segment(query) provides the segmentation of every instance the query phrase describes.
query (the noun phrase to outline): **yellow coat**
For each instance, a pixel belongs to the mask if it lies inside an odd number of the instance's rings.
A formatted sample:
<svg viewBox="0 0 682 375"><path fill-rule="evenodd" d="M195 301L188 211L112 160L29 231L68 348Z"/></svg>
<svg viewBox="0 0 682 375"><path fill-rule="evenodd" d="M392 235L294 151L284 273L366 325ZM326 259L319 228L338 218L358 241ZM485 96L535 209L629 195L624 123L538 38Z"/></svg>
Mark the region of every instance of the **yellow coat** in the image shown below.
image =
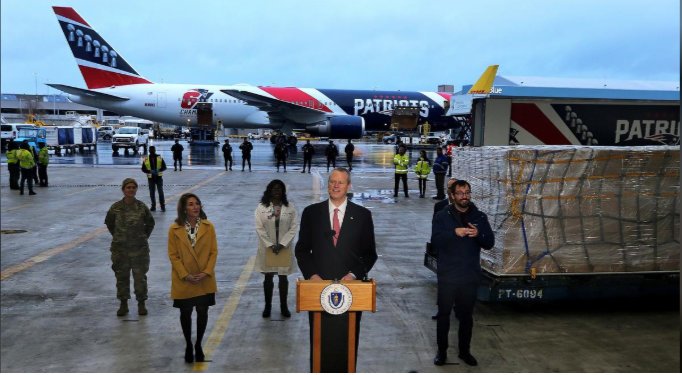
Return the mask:
<svg viewBox="0 0 682 375"><path fill-rule="evenodd" d="M214 270L218 253L216 232L214 226L207 219L202 219L199 226L195 248L192 248L184 225L179 225L175 222L170 226L168 236L168 252L172 267L171 278L172 282L171 293L171 299L184 299L217 292L217 287ZM203 272L209 275L196 285L184 280L189 274L195 275Z"/></svg>

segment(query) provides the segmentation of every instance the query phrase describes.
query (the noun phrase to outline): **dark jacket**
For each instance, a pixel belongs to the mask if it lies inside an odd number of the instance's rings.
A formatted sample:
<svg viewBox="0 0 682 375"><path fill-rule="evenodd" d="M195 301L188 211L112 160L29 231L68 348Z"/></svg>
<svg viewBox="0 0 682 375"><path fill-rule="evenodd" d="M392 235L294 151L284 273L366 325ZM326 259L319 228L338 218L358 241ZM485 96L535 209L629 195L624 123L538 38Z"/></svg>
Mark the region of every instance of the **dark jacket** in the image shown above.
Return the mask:
<svg viewBox="0 0 682 375"><path fill-rule="evenodd" d="M288 158L289 154L288 147L284 144L279 144L275 146L274 150L274 154L277 159L284 159Z"/></svg>
<svg viewBox="0 0 682 375"><path fill-rule="evenodd" d="M436 160L434 161L433 168L433 172L439 174L446 174L449 163L448 162L447 155L443 154L439 155L441 156L437 156Z"/></svg>
<svg viewBox="0 0 682 375"><path fill-rule="evenodd" d="M241 144L239 147L242 151L242 155L250 155L253 148L253 147L252 143L247 141L247 142Z"/></svg>
<svg viewBox="0 0 682 375"><path fill-rule="evenodd" d="M329 213L328 200L306 207L302 214L298 241L295 247L295 254L300 269L305 279L309 279L315 273L325 280L339 280L351 271L359 281L366 276L366 270L370 271L377 259L373 222L371 212L365 208L348 201L336 248L333 242L333 232Z"/></svg>
<svg viewBox="0 0 682 375"><path fill-rule="evenodd" d="M470 206L467 213L467 220L478 228L478 237L460 237L456 235L455 229L469 226L462 223L456 208L451 205L437 213L432 225L432 233L431 242L434 250L438 255L438 281L459 284L467 284L478 283L481 277L480 254L481 248L488 250L494 246L494 236L486 215L474 206Z"/></svg>
<svg viewBox="0 0 682 375"><path fill-rule="evenodd" d="M435 219L437 213L441 211L446 207L449 205L449 199L447 198L438 202L434 205L434 210L432 220L432 224Z"/></svg>
<svg viewBox="0 0 682 375"><path fill-rule="evenodd" d="M304 156L310 157L314 155L315 153L315 149L313 145L307 143L302 146L302 151L304 152Z"/></svg>
<svg viewBox="0 0 682 375"><path fill-rule="evenodd" d="M181 144L177 143L178 144L174 144L171 148L171 152L172 152L174 157L177 156L181 156L183 151L184 151L184 147Z"/></svg>
<svg viewBox="0 0 682 375"><path fill-rule="evenodd" d="M336 145L331 144L329 145L328 145L326 149L325 154L327 157L328 158L335 158L337 157L339 153L338 149Z"/></svg>
<svg viewBox="0 0 682 375"><path fill-rule="evenodd" d="M345 151L346 154L353 154L355 147L352 143L348 143L345 147L344 151Z"/></svg>
<svg viewBox="0 0 682 375"><path fill-rule="evenodd" d="M227 156L231 155L233 149L231 145L232 144L225 143L227 144L223 144L222 148L222 152Z"/></svg>

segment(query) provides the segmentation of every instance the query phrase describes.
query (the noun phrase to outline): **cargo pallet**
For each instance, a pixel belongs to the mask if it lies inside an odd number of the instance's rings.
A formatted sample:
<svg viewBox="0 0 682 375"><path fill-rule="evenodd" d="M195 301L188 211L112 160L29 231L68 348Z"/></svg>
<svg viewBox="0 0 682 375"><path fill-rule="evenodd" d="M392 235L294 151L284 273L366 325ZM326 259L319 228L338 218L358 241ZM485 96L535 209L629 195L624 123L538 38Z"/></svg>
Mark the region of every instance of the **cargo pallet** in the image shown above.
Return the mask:
<svg viewBox="0 0 682 375"><path fill-rule="evenodd" d="M680 296L680 271L661 271L618 273L552 274L538 275L533 278L531 275L496 275L484 270L482 279L478 289L478 300L490 302L529 301L564 300L618 298L636 298L647 297L651 298ZM424 266L437 273L437 258L429 252L424 252Z"/></svg>

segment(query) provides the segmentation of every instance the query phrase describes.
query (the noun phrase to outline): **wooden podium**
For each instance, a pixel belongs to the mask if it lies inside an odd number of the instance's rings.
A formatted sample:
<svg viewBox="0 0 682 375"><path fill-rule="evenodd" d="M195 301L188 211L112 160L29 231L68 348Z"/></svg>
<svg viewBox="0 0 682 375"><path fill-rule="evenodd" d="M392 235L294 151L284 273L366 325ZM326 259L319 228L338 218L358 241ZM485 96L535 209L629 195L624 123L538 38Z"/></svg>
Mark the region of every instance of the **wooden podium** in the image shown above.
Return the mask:
<svg viewBox="0 0 682 375"><path fill-rule="evenodd" d="M323 290L334 282L327 280L318 280L314 281L297 279L296 312L307 311L313 312L314 319L313 322L314 329L313 346L313 373L319 373L321 368L321 314L324 310L322 306L320 297ZM348 368L348 373L354 373L356 362L355 354L356 336L356 320L358 311L369 311L376 312L376 284L374 279L370 279L369 283L357 280L351 281L340 281L339 283L347 287L352 292L352 303L349 309Z"/></svg>

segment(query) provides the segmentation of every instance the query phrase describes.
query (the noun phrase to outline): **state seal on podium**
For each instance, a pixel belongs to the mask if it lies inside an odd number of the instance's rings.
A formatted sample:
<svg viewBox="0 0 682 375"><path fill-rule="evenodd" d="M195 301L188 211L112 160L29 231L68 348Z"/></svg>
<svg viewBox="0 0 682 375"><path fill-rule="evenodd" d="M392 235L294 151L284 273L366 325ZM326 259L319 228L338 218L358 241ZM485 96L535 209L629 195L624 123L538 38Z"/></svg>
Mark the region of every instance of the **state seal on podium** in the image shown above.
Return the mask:
<svg viewBox="0 0 682 375"><path fill-rule="evenodd" d="M349 288L342 284L338 283L332 283L323 289L320 295L320 303L323 309L328 313L334 315L339 315L345 313L350 309L353 300L352 293Z"/></svg>

